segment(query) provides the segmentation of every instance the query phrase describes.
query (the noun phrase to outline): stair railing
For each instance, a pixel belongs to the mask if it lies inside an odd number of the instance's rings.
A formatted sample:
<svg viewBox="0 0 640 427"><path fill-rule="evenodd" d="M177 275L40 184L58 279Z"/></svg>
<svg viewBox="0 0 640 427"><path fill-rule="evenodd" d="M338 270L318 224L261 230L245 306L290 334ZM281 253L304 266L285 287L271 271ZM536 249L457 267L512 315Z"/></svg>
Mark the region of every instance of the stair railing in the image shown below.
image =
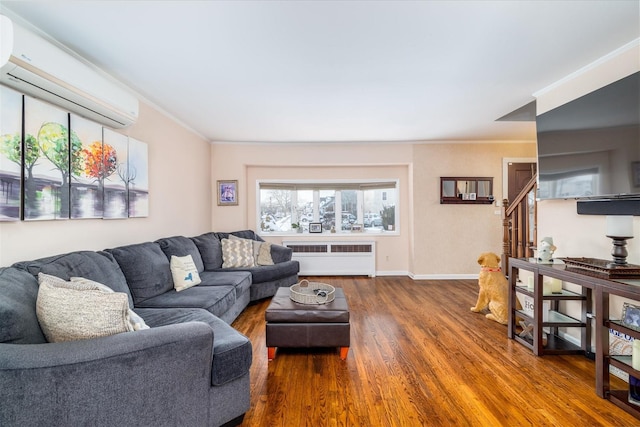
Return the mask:
<svg viewBox="0 0 640 427"><path fill-rule="evenodd" d="M502 270L505 275L508 275L507 266L509 257L533 257L533 242L537 242L536 181L536 176L533 176L511 203L508 199L503 199L503 241Z"/></svg>

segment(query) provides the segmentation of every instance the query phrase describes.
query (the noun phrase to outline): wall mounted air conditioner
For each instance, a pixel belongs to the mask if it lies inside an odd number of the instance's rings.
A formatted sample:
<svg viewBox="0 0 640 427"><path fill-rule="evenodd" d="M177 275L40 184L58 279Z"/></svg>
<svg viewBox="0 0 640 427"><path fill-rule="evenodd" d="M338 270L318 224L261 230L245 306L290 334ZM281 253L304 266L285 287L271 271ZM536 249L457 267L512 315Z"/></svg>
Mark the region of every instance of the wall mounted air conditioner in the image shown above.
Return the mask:
<svg viewBox="0 0 640 427"><path fill-rule="evenodd" d="M45 100L89 119L114 128L122 128L135 123L138 117L138 102L137 98L81 61L52 43L15 23L5 16L0 15L0 83L28 95Z"/></svg>

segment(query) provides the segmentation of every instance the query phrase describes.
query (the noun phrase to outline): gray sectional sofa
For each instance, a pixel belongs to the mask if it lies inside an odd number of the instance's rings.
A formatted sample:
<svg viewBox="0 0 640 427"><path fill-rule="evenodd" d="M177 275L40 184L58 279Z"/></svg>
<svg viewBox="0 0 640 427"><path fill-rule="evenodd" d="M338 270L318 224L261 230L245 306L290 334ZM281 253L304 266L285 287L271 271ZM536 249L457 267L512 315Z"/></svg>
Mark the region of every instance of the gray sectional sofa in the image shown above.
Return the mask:
<svg viewBox="0 0 640 427"><path fill-rule="evenodd" d="M249 340L229 325L251 301L274 295L278 287L296 284L299 264L291 259L291 249L271 244L272 264L242 268L223 268L222 240L230 236L226 233L207 233L193 238L178 236L98 251L80 251L17 263L10 267L0 268L0 425L5 426L215 426L240 424L250 404L249 371L252 361L252 347ZM96 338L63 342L47 342L36 316L39 272L65 280L80 277L104 284L116 292L126 294L129 307L151 328ZM199 285L178 292L174 290L170 266L171 255L182 256L191 255L202 281ZM262 241L251 229L230 234L246 239Z"/></svg>

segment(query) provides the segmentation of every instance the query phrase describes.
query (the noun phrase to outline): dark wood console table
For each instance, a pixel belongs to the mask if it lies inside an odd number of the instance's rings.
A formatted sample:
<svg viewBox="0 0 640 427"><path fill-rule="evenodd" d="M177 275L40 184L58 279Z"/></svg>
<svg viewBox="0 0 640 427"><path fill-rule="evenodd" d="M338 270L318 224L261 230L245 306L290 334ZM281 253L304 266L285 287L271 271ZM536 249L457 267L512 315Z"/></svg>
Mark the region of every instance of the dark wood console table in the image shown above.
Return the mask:
<svg viewBox="0 0 640 427"><path fill-rule="evenodd" d="M609 279L597 273L566 265L560 261L556 261L552 264L538 264L535 259L509 258L509 313L508 336L528 347L537 355L554 354L581 353L590 356L591 338L591 319L595 317L595 341L596 393L601 397L609 400L640 420L640 407L629 403L628 398L628 390L611 390L610 381L610 366L614 366L640 379L640 372L632 368L631 356L610 356L609 351L609 330L614 329L640 340L640 328L636 329L626 326L619 320L621 313L610 313L610 296L614 295L640 302L640 280ZM583 288L581 293L567 291L563 289L561 294L543 294L543 280L545 276L577 285ZM557 303L562 300L573 300L582 301L581 319L573 319L561 313L556 317ZM557 335L557 327L581 327L581 347L567 342ZM516 329L516 316L525 318L533 323L533 340L528 340L518 336ZM533 315L529 316L516 308L517 292L526 295L533 299ZM526 286L518 285L519 268L532 272L534 279L534 289L530 290ZM552 315L543 322L543 303L546 299L550 301ZM546 348L542 345L542 332L545 327L552 329Z"/></svg>

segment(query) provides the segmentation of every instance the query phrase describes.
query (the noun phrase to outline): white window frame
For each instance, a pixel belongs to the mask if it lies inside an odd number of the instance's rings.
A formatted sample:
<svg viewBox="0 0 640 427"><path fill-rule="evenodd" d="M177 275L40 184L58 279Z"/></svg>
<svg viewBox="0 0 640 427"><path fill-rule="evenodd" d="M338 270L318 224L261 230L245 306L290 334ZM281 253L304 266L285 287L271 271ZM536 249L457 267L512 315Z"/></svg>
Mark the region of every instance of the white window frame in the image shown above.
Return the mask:
<svg viewBox="0 0 640 427"><path fill-rule="evenodd" d="M275 185L292 190L292 206L297 205L297 189L304 190L313 189L313 222L321 222L319 211L320 199L320 189L332 190L336 191L334 210L336 224L341 224L342 218L342 201L340 195L340 189L358 189L357 194L357 218L356 223L363 224L364 218L364 190L387 186L395 190L395 222L393 230L387 230L377 229L373 230L365 228L363 232L354 232L347 230L336 229L335 233L323 229L323 233L311 233L305 232L304 235L313 237L334 236L338 235L342 237L347 236L396 235L400 234L400 179L333 180L288 180L267 179L256 181L256 230L259 235L270 236L280 236L301 235L293 231L261 231L261 190L263 186L271 186ZM292 222L296 222L292 216Z"/></svg>

